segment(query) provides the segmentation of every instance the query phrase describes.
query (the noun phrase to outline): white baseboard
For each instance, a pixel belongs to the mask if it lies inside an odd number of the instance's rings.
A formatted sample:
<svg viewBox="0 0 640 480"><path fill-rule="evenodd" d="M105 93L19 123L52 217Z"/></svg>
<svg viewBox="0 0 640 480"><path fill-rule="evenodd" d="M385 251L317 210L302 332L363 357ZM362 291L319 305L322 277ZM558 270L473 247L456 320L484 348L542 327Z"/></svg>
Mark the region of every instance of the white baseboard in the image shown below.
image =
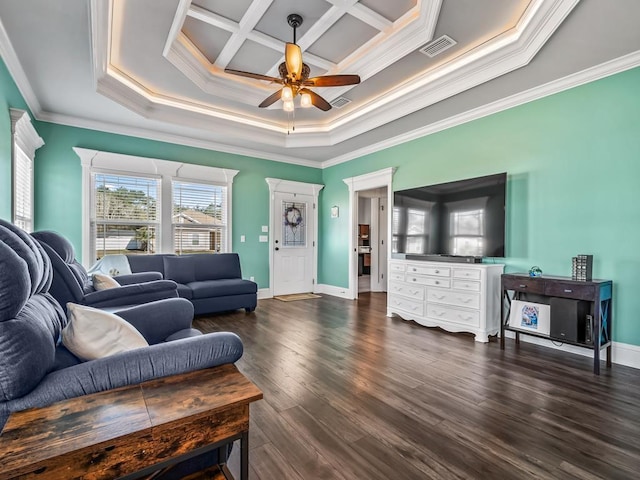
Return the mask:
<svg viewBox="0 0 640 480"><path fill-rule="evenodd" d="M257 295L258 300L272 298L273 296L270 288L265 288L261 289L259 289L258 288Z"/></svg>
<svg viewBox="0 0 640 480"><path fill-rule="evenodd" d="M345 287L337 287L332 285L324 284L317 284L314 290L314 293L325 294L342 298L349 299L353 299L350 294L349 289Z"/></svg>
<svg viewBox="0 0 640 480"><path fill-rule="evenodd" d="M628 366L633 368L640 369L640 346L618 342L612 342L612 362L616 364ZM571 345L563 344L554 344L551 340L525 335L520 336L521 341L576 354L589 357L593 357L592 350ZM515 338L515 332L506 331L506 338ZM600 358L606 358L604 350Z"/></svg>

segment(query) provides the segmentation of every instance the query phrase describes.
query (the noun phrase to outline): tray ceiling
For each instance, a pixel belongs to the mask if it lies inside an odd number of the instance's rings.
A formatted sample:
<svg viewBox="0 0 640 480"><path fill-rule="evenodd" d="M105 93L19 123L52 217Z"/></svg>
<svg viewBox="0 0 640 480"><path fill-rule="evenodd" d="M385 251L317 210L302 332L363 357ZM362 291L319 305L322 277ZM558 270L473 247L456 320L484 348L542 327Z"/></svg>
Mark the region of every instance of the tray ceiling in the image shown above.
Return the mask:
<svg viewBox="0 0 640 480"><path fill-rule="evenodd" d="M292 0L92 0L87 8L85 1L73 0L66 7L67 16L86 14L89 18L88 36L83 38L92 63L84 61L85 75L92 75L93 92L115 103L99 112L85 112L85 119L115 123L220 144L220 149L284 160L321 161L345 155L372 132L388 131L392 135L402 134L401 123L462 94L466 95L530 65L579 4L579 0L307 0L303 2ZM292 41L292 30L285 19L289 13L299 13L304 20L296 36L312 76L328 74L359 74L363 82L356 86L313 89L325 98L345 105L326 112L296 107L294 116L283 111L280 100L266 110L256 106L280 87L276 84L225 74L225 67L277 77L286 42ZM50 23L64 12L44 0L26 0L0 7L0 18L27 78L35 77L39 67L37 55L15 23L37 11L51 14ZM46 84L37 79L32 86L45 112L65 114L47 91ZM452 38L455 44L432 58L420 52L421 48L444 35ZM81 69L71 51L67 59L59 52L77 70ZM48 48L60 47L54 38ZM636 32L631 43L640 41ZM45 18L33 22L44 24ZM55 23L48 24L55 32ZM104 102L91 98L98 105Z"/></svg>

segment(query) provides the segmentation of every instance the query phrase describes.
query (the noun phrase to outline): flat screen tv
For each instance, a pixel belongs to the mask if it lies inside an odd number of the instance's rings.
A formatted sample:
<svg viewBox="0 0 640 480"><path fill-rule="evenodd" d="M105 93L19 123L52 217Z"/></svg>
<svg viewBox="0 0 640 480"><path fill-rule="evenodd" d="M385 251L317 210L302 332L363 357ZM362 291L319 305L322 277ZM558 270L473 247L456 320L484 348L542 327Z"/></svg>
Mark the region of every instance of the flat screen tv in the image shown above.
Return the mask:
<svg viewBox="0 0 640 480"><path fill-rule="evenodd" d="M461 257L479 259L483 257L505 257L505 227L506 173L492 175L403 190L394 192L394 198L392 232L392 252L395 257L415 258L444 257Z"/></svg>

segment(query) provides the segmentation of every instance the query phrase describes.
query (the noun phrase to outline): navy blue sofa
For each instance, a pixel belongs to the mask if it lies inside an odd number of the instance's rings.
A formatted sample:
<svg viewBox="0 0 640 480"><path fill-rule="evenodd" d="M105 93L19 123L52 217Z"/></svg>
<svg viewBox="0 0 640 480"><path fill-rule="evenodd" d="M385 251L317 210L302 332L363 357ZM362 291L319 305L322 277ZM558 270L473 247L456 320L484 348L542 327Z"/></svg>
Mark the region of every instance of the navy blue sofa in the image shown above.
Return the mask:
<svg viewBox="0 0 640 480"><path fill-rule="evenodd" d="M235 310L243 308L248 312L252 312L257 307L257 284L252 281L242 279L239 255L235 253L222 253L220 254L204 254L182 255L165 254L143 255L127 255L131 271L135 274L140 274L146 272L160 272L164 278L176 282L178 295L192 302L195 314L204 314Z"/></svg>
<svg viewBox="0 0 640 480"><path fill-rule="evenodd" d="M243 346L239 337L233 333L221 332L204 335L191 327L194 306L186 300L178 298L165 299L118 311L117 314L133 325L146 339L150 346L83 363L59 343L60 335L67 322L63 308L49 292L53 274L51 262L41 245L28 234L12 225L0 220L0 434L10 414L20 410L47 406L66 399L136 384L157 378L175 375L237 361L243 355ZM202 469L217 462L217 455L211 453L200 455L185 462L179 467L158 478L162 480L180 478L184 474Z"/></svg>
<svg viewBox="0 0 640 480"><path fill-rule="evenodd" d="M64 236L52 231L39 231L31 234L40 243L50 259L53 271L53 278L50 292L58 302L65 309L68 302L99 308L131 306L169 298L178 298L177 286L174 281L162 280L160 274L123 275L115 278L122 286L99 291L94 288L90 277L84 267L76 260L73 246Z"/></svg>

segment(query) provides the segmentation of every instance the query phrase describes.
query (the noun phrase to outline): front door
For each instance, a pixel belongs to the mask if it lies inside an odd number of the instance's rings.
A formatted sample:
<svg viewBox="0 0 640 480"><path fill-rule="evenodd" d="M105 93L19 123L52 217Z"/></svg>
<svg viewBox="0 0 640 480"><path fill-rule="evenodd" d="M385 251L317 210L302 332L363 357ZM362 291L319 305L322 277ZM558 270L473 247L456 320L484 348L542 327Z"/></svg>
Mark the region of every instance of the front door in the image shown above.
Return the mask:
<svg viewBox="0 0 640 480"><path fill-rule="evenodd" d="M274 278L273 295L284 295L309 292L313 292L314 238L314 198L310 195L287 193L275 193L274 212L273 253Z"/></svg>

